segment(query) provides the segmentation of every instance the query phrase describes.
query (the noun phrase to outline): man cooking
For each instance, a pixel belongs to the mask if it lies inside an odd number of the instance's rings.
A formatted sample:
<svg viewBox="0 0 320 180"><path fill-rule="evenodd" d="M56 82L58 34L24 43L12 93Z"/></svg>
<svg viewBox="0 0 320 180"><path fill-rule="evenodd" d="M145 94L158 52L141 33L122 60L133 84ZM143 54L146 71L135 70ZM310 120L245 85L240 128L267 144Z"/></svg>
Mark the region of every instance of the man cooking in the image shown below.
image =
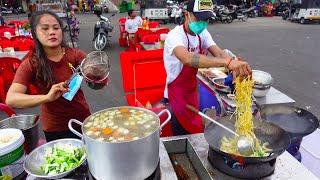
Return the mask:
<svg viewBox="0 0 320 180"><path fill-rule="evenodd" d="M183 25L175 27L168 35L165 42L164 53L164 62L167 75L167 79L164 97L168 99L170 108L175 117L177 117L172 119L173 135L180 135L192 133L198 133L203 132L202 120L200 116L186 109L187 104L191 105L198 109L199 109L199 103L197 89L197 84L196 75L199 68L221 67L225 67L232 71L234 76L246 76L251 74L251 68L246 62L234 60L216 45L207 29L208 24L206 20L214 15L213 12L213 5L212 0L189 0L185 14L185 22ZM208 52L212 53L213 57L208 57L204 54Z"/></svg>

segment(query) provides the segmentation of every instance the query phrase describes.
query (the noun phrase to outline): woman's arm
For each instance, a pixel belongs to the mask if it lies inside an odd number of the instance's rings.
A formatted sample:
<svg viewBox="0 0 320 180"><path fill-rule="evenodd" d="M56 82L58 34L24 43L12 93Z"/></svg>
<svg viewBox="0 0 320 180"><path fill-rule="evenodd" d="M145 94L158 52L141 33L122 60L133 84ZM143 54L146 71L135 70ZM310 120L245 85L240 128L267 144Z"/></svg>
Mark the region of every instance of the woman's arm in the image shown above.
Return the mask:
<svg viewBox="0 0 320 180"><path fill-rule="evenodd" d="M26 86L18 83L13 83L9 89L8 94L7 92L6 104L12 107L19 108L28 108L38 106L44 103L52 102L61 97L64 93L68 91L67 87L66 89L66 84L67 83L63 82L62 83L56 84L52 86L48 94L44 95L30 95L26 94L27 88Z"/></svg>

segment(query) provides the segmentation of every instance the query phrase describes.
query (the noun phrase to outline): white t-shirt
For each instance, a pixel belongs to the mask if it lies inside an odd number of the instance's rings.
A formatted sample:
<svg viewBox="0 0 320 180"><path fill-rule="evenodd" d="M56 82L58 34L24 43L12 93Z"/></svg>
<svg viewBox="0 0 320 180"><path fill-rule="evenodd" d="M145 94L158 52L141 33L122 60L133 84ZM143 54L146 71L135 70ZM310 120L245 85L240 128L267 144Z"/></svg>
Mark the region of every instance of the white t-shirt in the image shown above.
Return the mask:
<svg viewBox="0 0 320 180"><path fill-rule="evenodd" d="M182 70L183 66L182 62L173 54L173 50L178 46L183 46L188 49L188 40L189 37L189 47L191 52L200 53L199 40L198 36L193 36L187 33L188 37L188 39L185 32L184 33L183 25L175 27L173 30L172 29L169 33L166 39L164 47L164 62L165 68L167 75L166 82L166 86L164 94L164 97L168 98L167 86L178 77L178 76ZM210 47L217 44L213 41L213 40L209 32L208 32L206 28L200 35L202 48L203 50L207 50Z"/></svg>
<svg viewBox="0 0 320 180"><path fill-rule="evenodd" d="M143 22L142 18L139 16L137 16L133 19L127 19L125 23L125 31L131 34L132 33L134 33L138 31L139 26L141 26Z"/></svg>

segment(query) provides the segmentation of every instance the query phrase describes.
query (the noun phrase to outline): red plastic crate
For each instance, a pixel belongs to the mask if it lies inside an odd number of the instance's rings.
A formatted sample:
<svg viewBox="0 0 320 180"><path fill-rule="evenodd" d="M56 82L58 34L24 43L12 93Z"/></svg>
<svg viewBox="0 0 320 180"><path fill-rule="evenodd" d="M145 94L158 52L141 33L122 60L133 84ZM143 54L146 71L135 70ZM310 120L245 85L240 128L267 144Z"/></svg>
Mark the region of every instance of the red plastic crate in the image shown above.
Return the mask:
<svg viewBox="0 0 320 180"><path fill-rule="evenodd" d="M143 89L163 87L164 88L166 80L166 73L164 68L163 59L163 48L158 50L147 51L133 52L122 52L120 55L120 60L122 76L124 92L128 93L129 92L134 92L134 87L137 89ZM136 80L134 84L134 79Z"/></svg>

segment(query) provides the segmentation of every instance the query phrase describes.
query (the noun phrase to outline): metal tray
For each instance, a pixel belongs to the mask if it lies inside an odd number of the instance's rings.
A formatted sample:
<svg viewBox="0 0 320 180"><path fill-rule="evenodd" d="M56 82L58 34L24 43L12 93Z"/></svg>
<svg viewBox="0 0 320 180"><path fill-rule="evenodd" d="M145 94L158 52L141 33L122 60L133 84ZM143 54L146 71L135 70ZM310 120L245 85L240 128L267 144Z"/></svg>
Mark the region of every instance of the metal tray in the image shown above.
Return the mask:
<svg viewBox="0 0 320 180"><path fill-rule="evenodd" d="M170 158L173 166L175 167L175 162L179 164L181 168L177 168L175 170L178 177L181 172L177 172L177 169L179 170L178 171L182 169L183 173L183 174L187 174L188 178L188 179L192 179L194 180L199 179L203 180L207 179L211 179L206 169L203 165L198 155L188 139L189 138L181 138L183 139L169 140L163 140L163 143ZM171 158L174 156L176 157L176 161Z"/></svg>

